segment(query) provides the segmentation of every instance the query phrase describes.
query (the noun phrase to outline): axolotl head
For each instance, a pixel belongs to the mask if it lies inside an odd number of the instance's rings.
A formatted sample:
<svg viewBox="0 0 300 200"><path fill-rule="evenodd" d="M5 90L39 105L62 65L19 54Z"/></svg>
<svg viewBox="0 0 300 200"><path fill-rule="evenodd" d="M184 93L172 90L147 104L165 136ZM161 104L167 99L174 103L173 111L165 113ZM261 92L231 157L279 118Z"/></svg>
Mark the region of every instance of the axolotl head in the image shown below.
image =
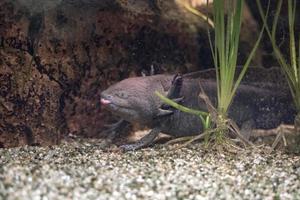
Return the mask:
<svg viewBox="0 0 300 200"><path fill-rule="evenodd" d="M111 86L107 89L101 93L101 104L106 108L112 112L112 113L121 117L127 121L132 122L136 122L140 123L147 124L151 123L157 114L157 110L161 102L158 97L154 94L155 91L164 92L165 89L161 83L161 74L156 76L142 77L129 78L119 82ZM171 83L171 81L168 82Z"/></svg>

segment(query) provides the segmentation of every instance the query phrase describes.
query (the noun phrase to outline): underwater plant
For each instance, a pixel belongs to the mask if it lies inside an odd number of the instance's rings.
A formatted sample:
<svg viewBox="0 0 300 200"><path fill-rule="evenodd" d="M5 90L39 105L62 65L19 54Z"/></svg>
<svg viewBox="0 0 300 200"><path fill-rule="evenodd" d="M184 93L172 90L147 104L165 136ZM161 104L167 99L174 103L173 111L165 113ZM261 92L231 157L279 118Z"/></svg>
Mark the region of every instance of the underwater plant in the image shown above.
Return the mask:
<svg viewBox="0 0 300 200"><path fill-rule="evenodd" d="M202 90L203 93L198 96L206 102L209 111L209 115L200 115L200 111L181 109L181 111L197 114L201 118L207 133L209 133L210 137L213 136L213 140L220 144L224 143L225 134L229 131L234 132L242 141L246 141L240 133L236 124L232 120L228 119L228 111L232 102L238 87L247 70L256 50L258 47L263 34L263 29L262 29L254 46L240 72L237 74L237 65L238 51L241 27L242 15L244 0L228 0L225 10L225 4L223 0L213 0L213 14L214 40L213 42L209 32L209 40L215 68L217 80L217 108L214 108L212 104ZM172 106L170 101L166 100L161 95L157 94L166 103ZM210 120L215 124L214 129L209 130L207 129L212 128L212 124ZM180 109L178 106L173 104L173 107ZM211 24L208 20L207 16L207 24ZM202 136L196 136L196 138L202 138ZM230 12L226 12L226 10L230 10ZM204 120L203 116L207 116Z"/></svg>
<svg viewBox="0 0 300 200"><path fill-rule="evenodd" d="M256 0L260 14L274 51L275 56L285 75L292 95L297 112L297 116L295 120L295 126L299 128L300 127L300 38L298 43L298 48L295 39L295 34L299 34L299 39L300 37L300 33L295 33L295 20L296 12L297 0L287 0L288 6L288 16L289 38L289 58L286 58L282 52L276 38L277 27L283 1L279 0L277 3L276 10L274 15L273 24L271 28L267 25L267 21L269 5L265 15L262 6L259 0ZM298 49L298 55L296 54Z"/></svg>

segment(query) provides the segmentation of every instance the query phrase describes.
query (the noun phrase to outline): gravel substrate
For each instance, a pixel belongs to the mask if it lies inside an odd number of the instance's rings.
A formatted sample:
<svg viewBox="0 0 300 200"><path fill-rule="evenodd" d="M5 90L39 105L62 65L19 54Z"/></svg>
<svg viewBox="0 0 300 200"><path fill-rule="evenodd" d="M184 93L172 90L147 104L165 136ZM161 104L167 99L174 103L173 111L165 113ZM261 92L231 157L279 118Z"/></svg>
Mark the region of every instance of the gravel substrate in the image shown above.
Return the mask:
<svg viewBox="0 0 300 200"><path fill-rule="evenodd" d="M38 147L26 147L0 150L0 199L33 199L101 199L300 199L300 156L288 155L278 152L270 154L264 153L265 149L251 150L244 150L237 154L224 154L213 151L204 150L198 143L175 151L163 145L156 145L155 147L127 153L115 152L105 152L99 149L95 140L66 143L58 146L42 148Z"/></svg>

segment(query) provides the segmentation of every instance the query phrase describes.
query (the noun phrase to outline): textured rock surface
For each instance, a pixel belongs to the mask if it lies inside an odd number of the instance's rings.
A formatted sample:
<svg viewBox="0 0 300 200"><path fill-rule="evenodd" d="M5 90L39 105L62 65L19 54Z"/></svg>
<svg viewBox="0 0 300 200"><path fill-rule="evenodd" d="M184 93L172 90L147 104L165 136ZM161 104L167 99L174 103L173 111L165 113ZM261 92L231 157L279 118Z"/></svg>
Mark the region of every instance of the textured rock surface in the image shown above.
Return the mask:
<svg viewBox="0 0 300 200"><path fill-rule="evenodd" d="M61 126L63 118L60 113L60 104L59 102L62 91L57 83L49 79L49 77L41 73L35 68L28 66L31 61L31 56L25 52L17 54L15 50L0 51L2 59L0 79L1 83L0 92L0 147L14 146L28 144L39 144L46 145L56 143L58 142L60 138Z"/></svg>

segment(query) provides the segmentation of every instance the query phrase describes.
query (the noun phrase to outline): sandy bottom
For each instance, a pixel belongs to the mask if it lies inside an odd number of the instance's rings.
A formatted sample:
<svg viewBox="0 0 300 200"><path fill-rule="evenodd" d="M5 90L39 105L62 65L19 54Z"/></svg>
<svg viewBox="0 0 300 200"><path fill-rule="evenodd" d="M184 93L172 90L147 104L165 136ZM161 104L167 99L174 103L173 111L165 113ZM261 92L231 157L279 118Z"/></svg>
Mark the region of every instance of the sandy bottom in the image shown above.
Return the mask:
<svg viewBox="0 0 300 200"><path fill-rule="evenodd" d="M25 147L0 150L0 199L134 199L300 199L300 156L288 155L278 151L270 154L266 153L266 148L261 148L241 151L235 154L218 152L214 150L205 150L199 143L177 150L172 150L175 146L156 145L153 147L133 152L122 153L113 149L104 151L99 148L99 140L78 140L51 147Z"/></svg>

